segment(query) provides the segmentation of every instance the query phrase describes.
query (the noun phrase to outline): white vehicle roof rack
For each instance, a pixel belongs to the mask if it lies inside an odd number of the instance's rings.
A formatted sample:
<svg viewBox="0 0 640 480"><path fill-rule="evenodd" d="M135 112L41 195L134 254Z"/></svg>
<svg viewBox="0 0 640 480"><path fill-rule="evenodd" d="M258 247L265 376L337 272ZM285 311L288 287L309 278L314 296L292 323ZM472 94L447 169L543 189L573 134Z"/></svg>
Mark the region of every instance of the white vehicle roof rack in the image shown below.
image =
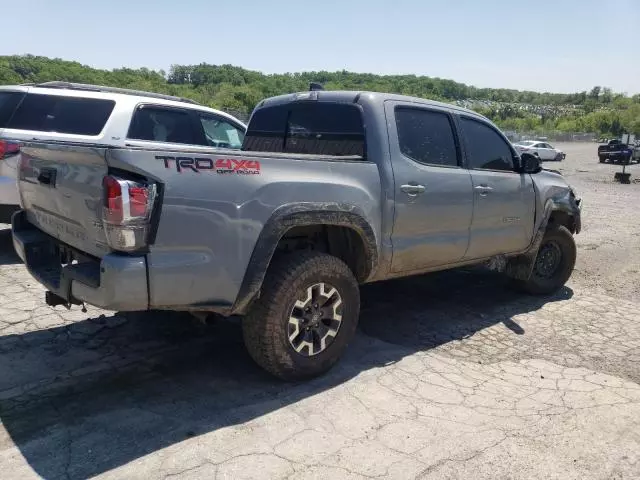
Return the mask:
<svg viewBox="0 0 640 480"><path fill-rule="evenodd" d="M193 100L181 97L143 91L113 87L77 83L58 81L52 81L36 84L24 84L27 85L31 85L35 87L80 90L96 92L103 92L130 95L147 97L167 100L187 103L199 105L199 103Z"/></svg>

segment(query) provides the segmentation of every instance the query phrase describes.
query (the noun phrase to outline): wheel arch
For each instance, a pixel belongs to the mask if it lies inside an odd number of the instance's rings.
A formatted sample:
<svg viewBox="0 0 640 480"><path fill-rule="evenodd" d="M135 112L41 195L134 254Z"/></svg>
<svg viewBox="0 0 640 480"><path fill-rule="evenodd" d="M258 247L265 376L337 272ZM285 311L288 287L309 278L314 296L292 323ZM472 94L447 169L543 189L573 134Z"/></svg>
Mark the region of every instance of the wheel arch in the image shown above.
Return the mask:
<svg viewBox="0 0 640 480"><path fill-rule="evenodd" d="M576 198L572 190L568 190L565 194L550 198L547 202L550 206L550 213L548 214L546 228L549 224L558 225L563 225L573 234L578 234L581 230L581 215L580 200Z"/></svg>
<svg viewBox="0 0 640 480"><path fill-rule="evenodd" d="M528 249L522 254L511 258L506 267L506 273L513 278L524 280L529 278L539 249L545 234L550 225L563 225L573 234L579 233L581 229L581 224L580 209L576 200L571 191L568 191L565 195L550 198L546 200L539 222L536 227L532 241Z"/></svg>
<svg viewBox="0 0 640 480"><path fill-rule="evenodd" d="M579 233L581 228L580 209L572 191L570 189L561 195L556 196L546 199L540 221L535 231L534 237L528 251L537 251L545 232L550 225L564 225L573 234Z"/></svg>
<svg viewBox="0 0 640 480"><path fill-rule="evenodd" d="M358 248L363 257L360 268L354 270L354 274L359 282L364 282L373 276L378 266L378 246L375 233L370 223L366 220L364 212L357 206L333 203L305 203L281 207L276 210L265 224L255 245L238 294L231 311L232 314L244 314L252 302L259 294L267 271L281 240L291 231L304 227L338 227L349 231L360 244Z"/></svg>

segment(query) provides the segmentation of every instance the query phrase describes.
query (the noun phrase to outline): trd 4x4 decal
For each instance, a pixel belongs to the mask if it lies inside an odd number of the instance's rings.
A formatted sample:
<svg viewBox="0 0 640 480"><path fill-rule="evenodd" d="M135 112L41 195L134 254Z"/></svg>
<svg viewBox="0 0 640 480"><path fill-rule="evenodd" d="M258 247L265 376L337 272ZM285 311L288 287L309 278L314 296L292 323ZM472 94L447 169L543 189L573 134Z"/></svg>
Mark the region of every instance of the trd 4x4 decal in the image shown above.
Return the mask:
<svg viewBox="0 0 640 480"><path fill-rule="evenodd" d="M191 157L155 156L156 160L163 160L165 168L174 168L179 173L186 171L197 173L204 171L213 171L218 174L227 174L250 175L260 174L261 165L259 161L240 159L215 159L204 157Z"/></svg>

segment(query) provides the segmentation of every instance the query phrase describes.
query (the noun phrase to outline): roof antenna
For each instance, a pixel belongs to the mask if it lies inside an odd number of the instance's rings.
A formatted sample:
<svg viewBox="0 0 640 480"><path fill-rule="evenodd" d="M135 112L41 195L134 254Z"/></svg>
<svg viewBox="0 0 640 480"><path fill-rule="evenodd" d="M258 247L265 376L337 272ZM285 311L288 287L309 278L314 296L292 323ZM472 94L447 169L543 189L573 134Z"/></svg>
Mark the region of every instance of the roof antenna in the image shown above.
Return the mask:
<svg viewBox="0 0 640 480"><path fill-rule="evenodd" d="M322 84L318 82L310 82L309 86L309 90L312 91L320 91L324 90L324 88Z"/></svg>

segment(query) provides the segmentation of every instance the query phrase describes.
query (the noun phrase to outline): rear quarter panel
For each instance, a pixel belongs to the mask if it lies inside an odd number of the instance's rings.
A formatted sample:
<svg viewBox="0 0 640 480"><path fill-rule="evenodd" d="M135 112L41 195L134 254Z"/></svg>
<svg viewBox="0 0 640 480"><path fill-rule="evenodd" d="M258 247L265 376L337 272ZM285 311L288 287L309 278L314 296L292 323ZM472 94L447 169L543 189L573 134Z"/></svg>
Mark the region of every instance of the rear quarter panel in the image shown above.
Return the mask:
<svg viewBox="0 0 640 480"><path fill-rule="evenodd" d="M204 308L210 305L225 306L233 304L242 282L259 235L276 209L283 206L308 202L340 203L356 206L374 230L376 238L380 238L381 209L380 204L381 189L378 168L375 164L358 160L351 161L254 155L244 152L218 150L204 151L155 151L130 149L111 151L108 161L110 167L139 172L163 184L163 196L155 240L148 255L150 278L150 305L155 308L168 308L187 305Z"/></svg>

